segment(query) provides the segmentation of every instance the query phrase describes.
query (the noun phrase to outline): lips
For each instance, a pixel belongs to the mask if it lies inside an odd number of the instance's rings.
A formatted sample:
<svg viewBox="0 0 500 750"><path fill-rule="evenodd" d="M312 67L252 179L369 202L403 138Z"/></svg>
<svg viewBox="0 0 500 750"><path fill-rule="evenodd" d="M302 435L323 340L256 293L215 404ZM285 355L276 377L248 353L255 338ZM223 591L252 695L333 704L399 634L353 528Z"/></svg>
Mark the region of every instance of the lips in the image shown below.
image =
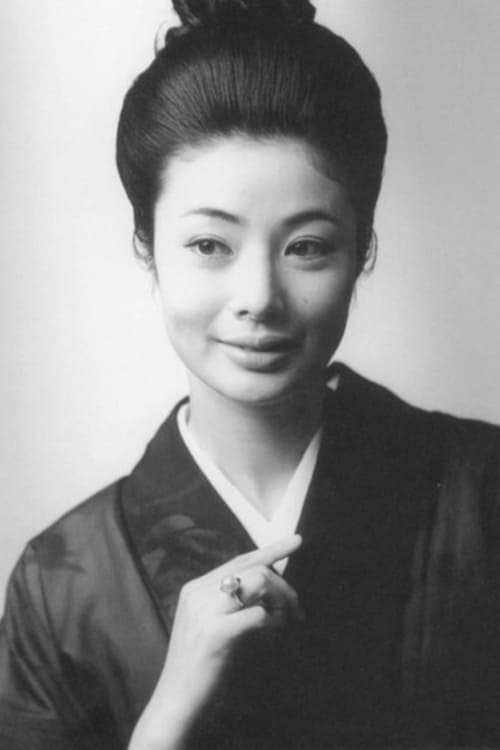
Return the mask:
<svg viewBox="0 0 500 750"><path fill-rule="evenodd" d="M245 350L259 352L284 352L289 351L294 348L296 344L292 338L274 335L267 335L258 337L239 337L228 339L222 339L221 342L226 345L239 348Z"/></svg>
<svg viewBox="0 0 500 750"><path fill-rule="evenodd" d="M290 360L291 353L297 348L297 342L288 336L274 335L248 336L241 336L218 340L222 346L230 360L239 367L249 371L265 373L275 372L287 367Z"/></svg>

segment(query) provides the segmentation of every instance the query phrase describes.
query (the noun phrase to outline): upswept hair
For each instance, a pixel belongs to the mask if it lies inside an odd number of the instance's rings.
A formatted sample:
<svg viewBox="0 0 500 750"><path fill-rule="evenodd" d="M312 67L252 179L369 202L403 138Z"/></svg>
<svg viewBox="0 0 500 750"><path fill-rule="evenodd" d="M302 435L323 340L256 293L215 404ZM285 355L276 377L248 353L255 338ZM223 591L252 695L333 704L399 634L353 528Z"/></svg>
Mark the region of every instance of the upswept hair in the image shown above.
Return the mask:
<svg viewBox="0 0 500 750"><path fill-rule="evenodd" d="M154 237L154 208L169 160L187 147L207 143L220 137L236 134L257 138L288 137L299 139L312 148L322 169L340 174L357 217L359 272L366 265L370 252L375 208L381 184L387 140L379 87L374 77L352 46L325 27L313 21L314 10L308 0L199 0L190 2L173 0L183 24L167 33L165 44L151 64L135 81L126 95L120 117L117 138L117 163L120 176L134 211L135 236L143 253L152 260Z"/></svg>

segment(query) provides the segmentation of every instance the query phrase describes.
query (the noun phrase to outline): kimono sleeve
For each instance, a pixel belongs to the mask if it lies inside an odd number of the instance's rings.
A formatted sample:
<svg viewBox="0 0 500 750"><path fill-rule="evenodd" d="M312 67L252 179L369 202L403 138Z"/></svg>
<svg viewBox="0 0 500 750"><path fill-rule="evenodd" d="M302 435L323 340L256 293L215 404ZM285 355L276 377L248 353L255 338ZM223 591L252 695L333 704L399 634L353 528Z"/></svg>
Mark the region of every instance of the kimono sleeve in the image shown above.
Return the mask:
<svg viewBox="0 0 500 750"><path fill-rule="evenodd" d="M33 547L28 546L13 572L9 581L4 618L0 624L0 747L15 750L73 750L79 746L69 740L60 718L61 714L63 689L62 679L58 674L58 653L51 634L51 627L46 611L39 567Z"/></svg>

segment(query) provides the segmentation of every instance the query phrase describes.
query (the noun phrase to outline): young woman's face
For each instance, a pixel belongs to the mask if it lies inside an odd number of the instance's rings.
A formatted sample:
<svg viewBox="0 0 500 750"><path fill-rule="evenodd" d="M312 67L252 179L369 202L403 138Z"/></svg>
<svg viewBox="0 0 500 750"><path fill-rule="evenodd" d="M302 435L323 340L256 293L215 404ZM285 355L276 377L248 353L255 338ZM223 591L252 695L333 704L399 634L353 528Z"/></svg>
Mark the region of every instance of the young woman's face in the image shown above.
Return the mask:
<svg viewBox="0 0 500 750"><path fill-rule="evenodd" d="M343 336L356 274L356 220L344 188L315 168L311 152L302 143L286 139L256 140L233 136L185 151L170 161L155 211L154 255L166 325L172 344L188 369L192 388L207 388L236 401L259 404L270 403L305 387L317 387L324 376L324 369Z"/></svg>

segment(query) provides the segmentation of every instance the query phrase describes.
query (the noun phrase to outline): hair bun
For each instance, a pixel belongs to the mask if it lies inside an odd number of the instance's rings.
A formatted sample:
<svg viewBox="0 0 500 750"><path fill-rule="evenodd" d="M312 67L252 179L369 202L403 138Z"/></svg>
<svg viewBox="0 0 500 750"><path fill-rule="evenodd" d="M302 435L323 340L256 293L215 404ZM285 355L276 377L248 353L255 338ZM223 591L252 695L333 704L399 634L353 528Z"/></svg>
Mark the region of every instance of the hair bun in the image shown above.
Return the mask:
<svg viewBox="0 0 500 750"><path fill-rule="evenodd" d="M310 22L314 20L316 10L309 0L172 0L174 8L184 26L190 28L202 26L224 26L228 28L237 28L249 25L294 25L298 23Z"/></svg>

